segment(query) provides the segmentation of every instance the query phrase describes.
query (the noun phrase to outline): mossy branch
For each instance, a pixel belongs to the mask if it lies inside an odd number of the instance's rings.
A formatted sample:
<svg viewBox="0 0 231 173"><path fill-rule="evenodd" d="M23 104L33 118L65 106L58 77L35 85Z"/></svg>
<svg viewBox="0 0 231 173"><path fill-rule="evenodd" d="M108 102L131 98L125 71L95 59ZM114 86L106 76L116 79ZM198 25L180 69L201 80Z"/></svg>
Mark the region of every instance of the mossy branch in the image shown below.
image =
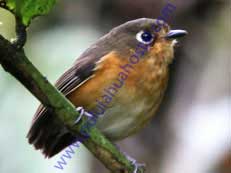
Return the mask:
<svg viewBox="0 0 231 173"><path fill-rule="evenodd" d="M83 121L77 125L74 125L74 121L76 120L79 115L74 106L52 85L50 83L28 59L25 54L23 48L22 48L25 42L26 27L17 25L16 28L19 42L13 43L10 42L0 35L0 63L6 71L12 75L26 87L35 97L39 99L41 103L52 111L63 123L71 131L78 136L80 133L79 131L84 122ZM111 172L116 173L133 173L134 167L130 161L107 139L95 128L91 128L89 132L90 138L86 139L83 143ZM144 173L144 168L139 168L137 173Z"/></svg>

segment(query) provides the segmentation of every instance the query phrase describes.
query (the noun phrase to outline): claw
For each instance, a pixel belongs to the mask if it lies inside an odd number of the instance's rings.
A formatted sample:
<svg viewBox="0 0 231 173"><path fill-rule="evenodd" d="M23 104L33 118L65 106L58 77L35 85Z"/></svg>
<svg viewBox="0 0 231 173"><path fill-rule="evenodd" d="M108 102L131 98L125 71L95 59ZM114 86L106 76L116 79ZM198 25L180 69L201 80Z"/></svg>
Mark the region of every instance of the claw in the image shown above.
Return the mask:
<svg viewBox="0 0 231 173"><path fill-rule="evenodd" d="M143 163L139 163L134 159L133 158L129 161L131 161L133 166L134 166L134 170L133 173L137 173L139 168L147 166Z"/></svg>
<svg viewBox="0 0 231 173"><path fill-rule="evenodd" d="M124 153L129 161L131 161L132 165L134 166L134 170L133 173L137 173L139 168L141 168L147 166L143 163L138 163L136 160L125 153Z"/></svg>
<svg viewBox="0 0 231 173"><path fill-rule="evenodd" d="M74 124L77 124L82 118L84 116L92 118L94 116L83 109L85 108L81 107L77 107L76 109L79 113L79 117L75 120Z"/></svg>
<svg viewBox="0 0 231 173"><path fill-rule="evenodd" d="M146 165L142 163L139 163L135 162L131 164L135 165L134 166L134 170L133 173L137 173L139 168L145 167Z"/></svg>

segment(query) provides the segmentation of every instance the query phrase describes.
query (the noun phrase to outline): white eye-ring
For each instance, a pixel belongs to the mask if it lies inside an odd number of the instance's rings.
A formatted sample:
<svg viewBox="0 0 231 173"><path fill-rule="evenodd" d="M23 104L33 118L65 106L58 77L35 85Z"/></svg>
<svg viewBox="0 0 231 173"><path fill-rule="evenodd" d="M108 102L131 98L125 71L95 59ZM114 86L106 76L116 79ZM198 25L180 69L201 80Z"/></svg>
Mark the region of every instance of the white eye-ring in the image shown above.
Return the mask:
<svg viewBox="0 0 231 173"><path fill-rule="evenodd" d="M144 44L149 44L153 42L154 38L154 37L150 32L144 31L143 30L139 32L136 34L136 39L140 42Z"/></svg>

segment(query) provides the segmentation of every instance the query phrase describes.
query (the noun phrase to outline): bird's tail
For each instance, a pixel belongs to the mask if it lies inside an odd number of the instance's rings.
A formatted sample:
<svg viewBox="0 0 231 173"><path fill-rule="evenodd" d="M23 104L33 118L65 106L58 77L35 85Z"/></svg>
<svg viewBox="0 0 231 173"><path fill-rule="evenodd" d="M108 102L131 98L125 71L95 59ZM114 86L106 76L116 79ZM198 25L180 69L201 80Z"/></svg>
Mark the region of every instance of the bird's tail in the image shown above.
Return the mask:
<svg viewBox="0 0 231 173"><path fill-rule="evenodd" d="M77 138L67 130L65 126L56 118L52 114L48 112L48 110L41 105L38 109L34 117L31 128L30 129L27 136L29 143L34 145L35 149L40 149L45 156L49 158L53 156L58 153L66 147L70 145L75 142L76 142Z"/></svg>

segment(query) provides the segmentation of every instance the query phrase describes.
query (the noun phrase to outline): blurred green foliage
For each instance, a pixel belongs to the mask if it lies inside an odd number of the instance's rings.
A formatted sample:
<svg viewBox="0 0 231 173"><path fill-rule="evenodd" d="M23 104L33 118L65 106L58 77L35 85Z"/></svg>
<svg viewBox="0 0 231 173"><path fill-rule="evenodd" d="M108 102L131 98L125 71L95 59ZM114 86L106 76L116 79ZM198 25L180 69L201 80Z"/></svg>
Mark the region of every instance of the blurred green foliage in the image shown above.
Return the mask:
<svg viewBox="0 0 231 173"><path fill-rule="evenodd" d="M56 1L57 0L6 0L6 4L9 9L15 13L17 17L19 17L24 25L28 26L30 22L34 17L48 14L54 5Z"/></svg>

